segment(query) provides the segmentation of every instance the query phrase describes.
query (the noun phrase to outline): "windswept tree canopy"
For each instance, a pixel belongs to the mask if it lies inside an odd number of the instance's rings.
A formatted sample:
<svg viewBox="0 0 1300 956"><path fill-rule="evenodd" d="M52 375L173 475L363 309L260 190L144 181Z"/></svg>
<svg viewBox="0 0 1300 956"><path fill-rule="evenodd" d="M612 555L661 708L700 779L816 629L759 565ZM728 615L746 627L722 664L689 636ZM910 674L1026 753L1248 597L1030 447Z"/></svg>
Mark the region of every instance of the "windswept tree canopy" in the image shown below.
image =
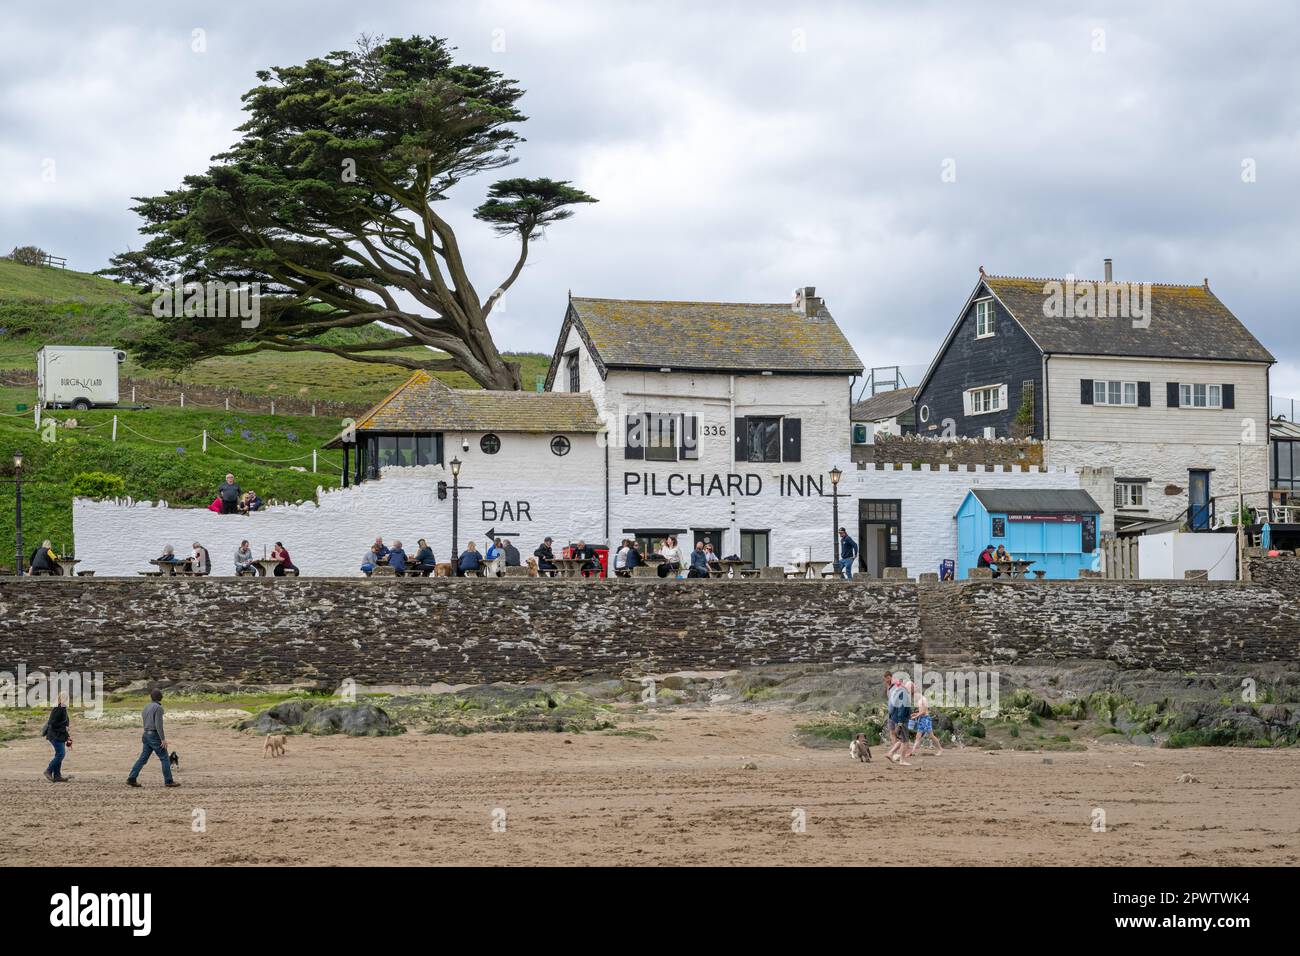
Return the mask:
<svg viewBox="0 0 1300 956"><path fill-rule="evenodd" d="M116 255L103 274L147 287L169 284L179 276L188 282L260 283L260 325L248 328L233 319L201 316L167 318L138 350L146 364L182 366L206 357L264 350L329 352L352 360L435 370L461 369L486 388L519 389L518 365L503 360L487 327L492 308L521 274L532 242L548 224L570 218L576 204L597 201L564 180L510 178L493 183L474 216L520 244L514 267L482 298L471 281L455 233L434 208L461 179L514 163L521 90L514 81L486 68L455 63L444 39L420 37L380 41L363 37L356 50L334 52L304 64L258 72L261 84L244 95L247 121L240 142L203 173L186 177L179 189L136 200L148 240L143 249ZM328 330L370 328L377 322L402 330L343 345ZM393 353L416 343L447 352L446 359Z"/></svg>

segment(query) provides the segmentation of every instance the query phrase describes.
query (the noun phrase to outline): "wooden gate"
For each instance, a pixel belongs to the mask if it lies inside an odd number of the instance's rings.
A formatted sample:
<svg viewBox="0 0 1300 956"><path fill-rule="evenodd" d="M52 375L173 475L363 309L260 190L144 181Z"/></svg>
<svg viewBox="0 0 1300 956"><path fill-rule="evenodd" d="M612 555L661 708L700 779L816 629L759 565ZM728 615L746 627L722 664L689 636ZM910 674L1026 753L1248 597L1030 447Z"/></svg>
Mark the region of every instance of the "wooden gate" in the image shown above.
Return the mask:
<svg viewBox="0 0 1300 956"><path fill-rule="evenodd" d="M1137 579L1139 575L1139 554L1138 539L1133 537L1107 539L1101 542L1103 557L1103 576L1108 579Z"/></svg>

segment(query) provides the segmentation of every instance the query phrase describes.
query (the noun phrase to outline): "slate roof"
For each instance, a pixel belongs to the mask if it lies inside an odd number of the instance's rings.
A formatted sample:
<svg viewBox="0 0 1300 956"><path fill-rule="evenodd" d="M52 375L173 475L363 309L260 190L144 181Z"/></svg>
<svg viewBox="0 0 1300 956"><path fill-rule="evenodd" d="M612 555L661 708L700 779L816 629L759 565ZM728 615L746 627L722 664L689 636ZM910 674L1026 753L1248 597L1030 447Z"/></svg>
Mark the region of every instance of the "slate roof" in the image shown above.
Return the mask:
<svg viewBox="0 0 1300 956"><path fill-rule="evenodd" d="M1080 513L1099 513L1103 510L1086 490L1021 489L1007 489L975 488L971 491L989 513L1071 514Z"/></svg>
<svg viewBox="0 0 1300 956"><path fill-rule="evenodd" d="M601 368L664 368L729 372L776 372L830 374L861 374L864 365L823 304L812 318L792 310L790 303L762 304L703 302L649 301L572 297L568 318L576 324Z"/></svg>
<svg viewBox="0 0 1300 956"><path fill-rule="evenodd" d="M1134 327L1132 317L1098 318L1061 318L1045 316L1044 304L1049 294L1045 287L1049 283L1066 283L1064 279L1025 278L984 275L984 283L1045 353L1137 357L1274 362L1273 357L1206 285L1151 284L1150 327ZM1103 283L1075 279L1074 288L1089 284L1095 287Z"/></svg>
<svg viewBox="0 0 1300 956"><path fill-rule="evenodd" d="M360 418L355 427L359 431L408 432L448 431L475 431L545 433L595 433L604 429L589 393L511 391L475 389L451 389L424 371L417 371L408 380ZM343 443L341 433L326 447L340 447Z"/></svg>
<svg viewBox="0 0 1300 956"><path fill-rule="evenodd" d="M906 387L881 392L853 405L851 411L851 421L864 422L877 422L892 418L904 413L913 407L918 387Z"/></svg>

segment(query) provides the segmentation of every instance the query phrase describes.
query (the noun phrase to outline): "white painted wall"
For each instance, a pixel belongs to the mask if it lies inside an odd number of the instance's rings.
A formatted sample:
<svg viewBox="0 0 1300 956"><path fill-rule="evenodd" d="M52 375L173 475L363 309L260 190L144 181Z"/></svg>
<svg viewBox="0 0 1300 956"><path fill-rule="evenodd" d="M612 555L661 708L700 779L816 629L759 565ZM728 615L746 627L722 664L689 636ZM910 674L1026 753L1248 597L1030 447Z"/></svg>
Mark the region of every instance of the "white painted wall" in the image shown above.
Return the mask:
<svg viewBox="0 0 1300 956"><path fill-rule="evenodd" d="M1184 579L1186 570L1208 570L1210 580L1235 580L1237 576L1236 559L1236 538L1233 534L1169 532L1138 537L1139 552L1138 559L1140 579Z"/></svg>
<svg viewBox="0 0 1300 956"><path fill-rule="evenodd" d="M412 554L419 536L429 540L438 558L446 558L450 548L451 500L437 500L436 481L451 478L441 466L385 469L380 480L319 493L319 503L275 506L249 516L221 516L200 508L175 508L147 503L74 501L73 513L76 554L99 575L135 575L169 543L181 554L196 540L213 553L213 574L232 575L234 551L243 537L249 539L257 557L282 540L305 576L358 576L361 557L377 534L390 543L398 537ZM550 454L549 437L502 434L502 451L495 456L482 455L473 436L462 473L460 545L472 537L483 551L487 528L520 532L515 542L527 556L548 533L562 546L581 536L594 545L604 541L604 451L592 436L573 436L574 450L562 459ZM616 542L627 528L715 528L770 529L771 562L784 564L794 550L811 548L814 559L831 559L833 522L829 480L824 483L825 495L782 493L782 476L805 474L800 468L773 465L765 471L749 471L763 486L755 495L668 495L666 482L661 495L623 494L622 469L611 474L611 532ZM956 556L954 512L970 487L1079 488L1078 473L936 468L865 470L846 465L839 505L841 522L857 538L858 498L901 499L903 561L913 574L937 569L942 559ZM707 485L715 472L700 467L690 472ZM502 518L503 502L511 502L511 518ZM719 470L724 490L729 469Z"/></svg>

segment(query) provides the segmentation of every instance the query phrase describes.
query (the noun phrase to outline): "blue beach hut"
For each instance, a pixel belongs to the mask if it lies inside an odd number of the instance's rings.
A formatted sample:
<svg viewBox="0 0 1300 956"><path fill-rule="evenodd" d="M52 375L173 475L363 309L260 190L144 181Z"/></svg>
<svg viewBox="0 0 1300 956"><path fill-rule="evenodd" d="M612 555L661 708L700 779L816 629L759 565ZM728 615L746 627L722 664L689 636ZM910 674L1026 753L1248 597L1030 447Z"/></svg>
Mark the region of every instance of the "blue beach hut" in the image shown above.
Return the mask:
<svg viewBox="0 0 1300 956"><path fill-rule="evenodd" d="M979 555L987 545L1002 546L1016 559L1034 562L1029 572L1044 571L1047 579L1076 579L1079 568L1092 568L1098 543L1098 522L1102 509L1087 491L1079 490L1008 489L978 488L968 492L957 511L957 580L969 579L970 569L977 566Z"/></svg>

